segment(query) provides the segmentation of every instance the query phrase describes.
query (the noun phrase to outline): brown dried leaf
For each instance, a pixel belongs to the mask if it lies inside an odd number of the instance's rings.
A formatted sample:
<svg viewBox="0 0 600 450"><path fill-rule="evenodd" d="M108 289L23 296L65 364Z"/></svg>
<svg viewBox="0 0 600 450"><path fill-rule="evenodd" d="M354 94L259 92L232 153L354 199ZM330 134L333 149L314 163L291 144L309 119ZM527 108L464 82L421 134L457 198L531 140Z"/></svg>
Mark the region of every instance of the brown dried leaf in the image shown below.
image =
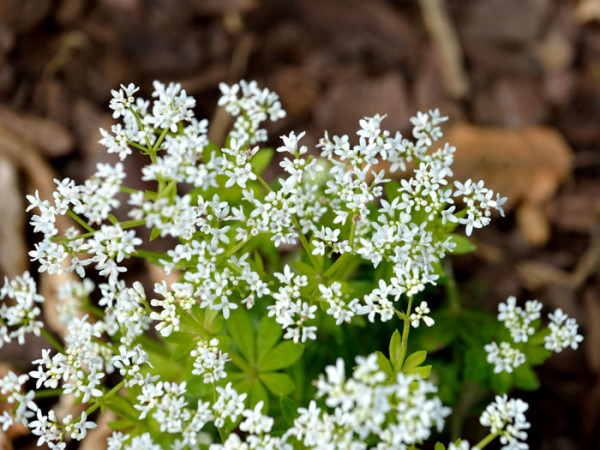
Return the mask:
<svg viewBox="0 0 600 450"><path fill-rule="evenodd" d="M25 225L25 210L22 199L22 195L18 186L18 175L15 167L9 159L0 155L0 191L2 194L0 197L0 211L2 211L3 219L0 223L0 247L2 250L0 253L0 270L5 275L11 278L24 272L28 268L27 251L27 246L24 234Z"/></svg>
<svg viewBox="0 0 600 450"><path fill-rule="evenodd" d="M561 135L551 128L539 126L510 129L479 127L466 124L457 124L448 131L446 140L456 147L454 170L455 177L460 180L470 179L484 179L487 185L509 199L505 208L510 208L522 200L537 204L541 204L551 198L562 181L572 172L572 151Z"/></svg>
<svg viewBox="0 0 600 450"><path fill-rule="evenodd" d="M580 23L587 23L593 21L600 21L600 0L580 0L575 12L575 16Z"/></svg>
<svg viewBox="0 0 600 450"><path fill-rule="evenodd" d="M548 240L550 233L548 220L541 208L543 204L552 198L561 182L571 173L573 156L571 149L561 135L551 128L538 126L515 129L487 128L464 124L456 124L447 135L447 141L456 147L454 170L456 179L463 180L470 178L485 180L487 186L509 199L504 208L509 209L522 202L517 214L518 223L527 241L534 245L541 245Z"/></svg>
<svg viewBox="0 0 600 450"><path fill-rule="evenodd" d="M548 240L550 236L550 227L546 216L539 205L531 202L525 202L517 207L516 213L516 217L519 228L527 241L532 244L538 246L545 244Z"/></svg>
<svg viewBox="0 0 600 450"><path fill-rule="evenodd" d="M74 143L72 137L65 127L53 120L26 114L19 114L5 107L0 107L0 124L6 127L19 135L25 140L37 147L50 157L59 157L69 153L73 148Z"/></svg>

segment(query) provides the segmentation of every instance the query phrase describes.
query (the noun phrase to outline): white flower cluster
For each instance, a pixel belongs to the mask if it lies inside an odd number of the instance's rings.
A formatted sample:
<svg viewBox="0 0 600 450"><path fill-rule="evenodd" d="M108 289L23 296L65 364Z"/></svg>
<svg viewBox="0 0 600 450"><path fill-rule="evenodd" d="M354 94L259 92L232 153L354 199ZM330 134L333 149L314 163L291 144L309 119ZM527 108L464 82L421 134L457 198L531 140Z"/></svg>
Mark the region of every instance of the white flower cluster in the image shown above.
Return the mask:
<svg viewBox="0 0 600 450"><path fill-rule="evenodd" d="M173 434L173 448L196 447L207 440L201 431L210 421L217 429L233 425L240 416L245 439L232 432L222 448L286 448L298 442L307 447L366 448L367 437L381 437L380 448L401 447L426 440L433 427L441 427L448 411L434 395L435 386L417 377L400 374L388 383L374 356L357 359L358 367L348 380L341 361L318 381L319 394L333 411L321 409L312 401L285 435L271 435L274 420L262 414L262 404L245 410L246 393L239 394L230 384L216 386L215 399L189 406L185 382L161 381L152 371L146 333L167 337L180 330L198 308L211 309L227 320L232 310L244 305L250 310L259 300L285 331L284 338L303 343L316 339L319 305L341 325L359 314L384 321L394 318L400 299L421 292L427 284L437 282L436 265L455 246L444 227L461 222L467 231L487 225L492 209L500 211L503 200L479 182L449 183L454 149L448 144L434 151L429 148L441 138L440 124L445 120L436 109L412 118L414 141L382 129L380 115L360 120L357 145L351 145L349 136L326 136L318 142L319 158L300 143L304 133L282 136L283 176L270 187L253 167L259 151L254 145L267 139L263 123L285 117L277 95L250 82L219 86L223 95L218 103L237 118L225 148L217 149L207 138L208 122L194 118L195 101L177 84L155 83L151 101L135 97L139 88L130 84L112 92L111 110L122 123L102 131L101 143L123 160L136 148L151 159L140 175L143 180L156 182L156 192L131 189L125 185L124 164L98 164L95 174L80 186L70 179L59 181L52 199L29 196L33 230L44 235L30 255L44 273L74 272L81 280L62 289L61 319L68 325L63 347L55 342L56 352L43 350L34 370L16 380L5 376L6 394L15 400L16 408L1 418L3 426L19 419L52 448L65 448L67 439L81 440L93 425L85 414L58 420L54 412L37 409L30 393L17 394L26 380L35 380L36 389L59 389L97 407L115 377L121 381L141 419L153 418L163 433ZM39 297L29 273L2 287L0 311L0 345L15 339L22 344L25 333L41 333ZM301 242L320 277L311 278L286 264L282 272L268 271L243 247L261 233L277 247ZM141 282L125 283L126 259L140 256L163 266L167 272L182 271L176 283L155 283L156 298L147 299ZM348 259L376 268L384 262L393 272L358 299L336 274ZM192 350L193 372L209 383L224 382L226 354L209 338ZM149 433L132 436L116 431L107 443L109 448L162 448ZM382 161L389 161L392 171L405 168L413 160L416 166L387 201L383 196L387 173L375 170ZM149 228L152 237L175 238L179 243L165 253L146 251L134 228L142 226ZM559 348L578 339L571 322L556 315L554 340L547 344ZM433 324L425 301L408 317L414 326ZM85 274L92 269L100 278L99 295L90 300L94 285ZM70 216L76 227L59 231L59 216ZM123 201L130 207L126 222L116 217ZM94 313L93 319L82 312L81 303Z"/></svg>
<svg viewBox="0 0 600 450"><path fill-rule="evenodd" d="M237 118L233 126L230 136L240 142L245 142L251 145L267 140L267 132L259 126L268 118L272 121L276 121L286 116L286 112L283 110L277 94L265 88L261 90L255 81L247 82L243 80L238 84L229 86L224 83L218 85L222 95L218 103L219 106L224 106L226 111Z"/></svg>
<svg viewBox="0 0 600 450"><path fill-rule="evenodd" d="M529 337L535 333L535 329L532 325L533 322L541 317L542 304L536 300L526 300L524 309L516 305L517 300L515 296L508 296L506 303L500 303L498 307L498 320L503 322L506 328L510 331L512 338L515 343L522 342L527 342Z"/></svg>
<svg viewBox="0 0 600 450"><path fill-rule="evenodd" d="M219 380L225 378L227 375L225 371L225 363L229 361L227 353L221 351L218 347L218 340L214 338L209 341L200 341L196 347L191 352L192 359L194 358L192 374L198 375L202 375L204 383L214 383Z"/></svg>
<svg viewBox="0 0 600 450"><path fill-rule="evenodd" d="M313 325L306 325L308 321L315 318L315 313L317 309L316 305L311 306L308 302L301 299L301 294L300 289L308 284L306 275L297 275L292 272L290 266L285 264L283 273L277 273L274 274L281 284L278 291L271 294L275 300L275 304L267 307L269 317L275 317L275 319L282 327L285 331L284 338L291 339L296 343L316 339L316 335L317 327Z"/></svg>
<svg viewBox="0 0 600 450"><path fill-rule="evenodd" d="M517 347L528 342L530 337L536 333L541 316L542 304L536 300L526 300L524 309L517 305L516 297L510 295L505 303L500 303L498 309L498 320L502 322L510 334L513 342L501 342L499 346L495 341L483 346L487 353L487 361L494 366L494 373L509 372L526 362L526 355ZM578 325L574 319L570 318L559 308L555 312L548 315L550 322L549 326L550 334L544 337L545 348L558 353L569 347L576 349L583 338L578 332Z"/></svg>
<svg viewBox="0 0 600 450"><path fill-rule="evenodd" d="M0 416L0 424L3 432L5 432L15 423L20 422L27 425L29 420L34 416L38 409L38 405L33 401L35 393L34 391L25 392L24 385L30 379L27 374L18 375L10 370L4 377L0 378L0 394L6 398L6 402L15 406L10 409L5 408Z"/></svg>
<svg viewBox="0 0 600 450"><path fill-rule="evenodd" d="M501 342L499 347L496 342L492 342L484 346L487 353L487 362L494 365L494 373L499 373L504 372L511 373L513 369L518 367L526 361L526 355L517 349L512 347L510 343L506 342Z"/></svg>
<svg viewBox="0 0 600 450"><path fill-rule="evenodd" d="M411 324L414 328L418 327L421 320L430 328L435 322L433 321L435 320L428 316L429 312L430 314L430 309L426 301L422 301L419 306L415 307L415 312L411 314L410 318L411 320Z"/></svg>
<svg viewBox="0 0 600 450"><path fill-rule="evenodd" d="M318 407L315 402L311 402L308 408L299 408L300 416L295 420L294 425L287 433L292 436L305 448L323 449L332 448L366 448L365 442L369 436L377 436L379 443L378 448L397 448L421 442L429 437L434 426L441 431L446 416L450 414L450 409L443 406L438 398L430 396L437 391L434 385L415 375L398 374L392 383L383 383L388 376L378 367L376 354L372 354L367 357L356 357L357 365L350 379L346 379L344 360L338 359L336 366L328 366L326 370L327 378L321 375L316 384L318 390L317 397L323 397L326 405L336 411L332 415Z"/></svg>
<svg viewBox="0 0 600 450"><path fill-rule="evenodd" d="M23 275L12 280L5 279L4 285L0 290L0 298L3 302L0 306L0 348L6 343L16 340L20 345L24 344L26 335L32 333L38 336L40 335L40 330L43 324L40 318L41 310L40 306L44 301L44 297L37 293L37 289L35 281L27 271ZM13 305L9 304L8 299L13 300Z"/></svg>
<svg viewBox="0 0 600 450"><path fill-rule="evenodd" d="M554 313L550 313L548 317L551 321L549 327L551 332L550 335L545 337L545 348L558 353L567 348L570 347L574 350L578 348L579 343L583 341L583 336L578 333L578 325L574 319L568 317L559 307Z"/></svg>
<svg viewBox="0 0 600 450"><path fill-rule="evenodd" d="M528 438L526 430L531 427L524 414L528 408L528 404L519 399L508 399L506 395L501 396L496 396L495 402L491 403L482 414L480 418L480 423L484 426L490 427L490 432L499 435L503 450L526 450L530 447L523 441Z"/></svg>

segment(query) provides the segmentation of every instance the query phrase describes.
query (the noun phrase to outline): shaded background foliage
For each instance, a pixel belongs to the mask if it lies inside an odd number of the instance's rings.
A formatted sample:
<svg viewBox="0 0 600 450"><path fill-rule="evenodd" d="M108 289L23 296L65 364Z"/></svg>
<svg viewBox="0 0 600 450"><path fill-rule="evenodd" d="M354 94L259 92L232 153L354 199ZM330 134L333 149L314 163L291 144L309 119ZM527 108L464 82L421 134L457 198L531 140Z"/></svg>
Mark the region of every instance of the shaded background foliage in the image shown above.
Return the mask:
<svg viewBox="0 0 600 450"><path fill-rule="evenodd" d="M211 138L221 141L228 122L222 111L215 109L219 82L253 78L277 91L289 116L271 127L271 137L292 130L308 130L307 139L314 144L325 128L332 133L353 133L361 116L377 113L387 114L385 127L409 132L409 118L415 111L437 107L452 118L447 128L452 143L458 147L456 176L488 179L494 189L510 197L509 214L475 235L476 252L452 259L463 302L493 309L510 294L541 300L548 308L560 307L578 320L586 337L582 351L554 355L540 371L542 390L524 397L531 402L531 447L547 449L596 448L600 445L600 279L598 272L600 253L600 7L598 0L270 0L5 0L0 3L0 192L0 274L12 276L31 268L26 255L32 240L26 225L24 194L39 188L43 197L51 196L52 178L70 176L79 182L89 175L97 162L110 159L99 145L98 127L108 128L112 120L107 108L110 92L121 83L136 82L147 97L153 80L177 81L198 100L197 115L211 119ZM0 350L3 371L13 366L26 371L26 361L39 355L39 345L32 340L25 349L7 347ZM131 267L132 276L151 277L143 267ZM128 168L135 171L136 159L127 159ZM51 312L45 311L50 327L54 322ZM3 437L8 442L19 430Z"/></svg>

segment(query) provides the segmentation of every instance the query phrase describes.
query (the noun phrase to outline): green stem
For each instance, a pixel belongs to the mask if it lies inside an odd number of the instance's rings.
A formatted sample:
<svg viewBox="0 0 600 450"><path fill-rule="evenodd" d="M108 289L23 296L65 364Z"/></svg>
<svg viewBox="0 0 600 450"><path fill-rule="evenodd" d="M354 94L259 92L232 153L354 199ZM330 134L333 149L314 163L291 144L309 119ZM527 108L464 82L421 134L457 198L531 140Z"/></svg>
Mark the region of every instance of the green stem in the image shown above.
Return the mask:
<svg viewBox="0 0 600 450"><path fill-rule="evenodd" d="M166 136L169 130L167 129L169 128L165 128L160 135L152 149L154 152L155 154L159 149L160 145Z"/></svg>
<svg viewBox="0 0 600 450"><path fill-rule="evenodd" d="M103 401L111 397L117 393L125 384L125 380L123 380L115 386L108 392L104 394L92 405L85 411L88 417L96 410L103 405Z"/></svg>
<svg viewBox="0 0 600 450"><path fill-rule="evenodd" d="M45 390L35 391L34 398L38 399L45 398L56 397L60 396L63 392L63 389L58 388L56 389L49 389Z"/></svg>
<svg viewBox="0 0 600 450"><path fill-rule="evenodd" d="M446 289L447 297L449 302L450 310L455 313L457 313L461 310L460 295L458 289L457 284L455 280L452 265L449 259L444 259L444 270L446 274Z"/></svg>
<svg viewBox="0 0 600 450"><path fill-rule="evenodd" d="M97 231L95 230L75 213L72 210L68 210L67 213L68 215L85 229L89 232L93 233L93 232Z"/></svg>
<svg viewBox="0 0 600 450"><path fill-rule="evenodd" d="M399 366L402 367L407 353L408 337L410 329L410 313L412 305L413 297L411 294L408 299L408 303L406 313L406 318L404 319L404 323L401 341L401 348L399 360Z"/></svg>
<svg viewBox="0 0 600 450"><path fill-rule="evenodd" d="M337 259L332 266L330 266L328 270L324 273L323 277L327 279L333 276L339 268L343 266L352 254L351 252L346 252ZM349 245L351 248L353 247L356 228L356 216L353 216L350 230L349 239Z"/></svg>
<svg viewBox="0 0 600 450"><path fill-rule="evenodd" d="M488 445L491 442L499 435L495 433L490 433L475 446L476 448L481 449Z"/></svg>
<svg viewBox="0 0 600 450"><path fill-rule="evenodd" d="M246 244L249 240L250 239L245 239L236 244L236 245L226 252L225 257L226 258L228 258L233 255Z"/></svg>
<svg viewBox="0 0 600 450"><path fill-rule="evenodd" d="M260 175L256 174L258 180L263 187L267 192L272 192L272 190L270 186L266 182Z"/></svg>
<svg viewBox="0 0 600 450"><path fill-rule="evenodd" d="M64 348L60 343L60 342L53 337L45 328L41 328L40 331L41 333L44 337L58 352L63 353L64 353Z"/></svg>

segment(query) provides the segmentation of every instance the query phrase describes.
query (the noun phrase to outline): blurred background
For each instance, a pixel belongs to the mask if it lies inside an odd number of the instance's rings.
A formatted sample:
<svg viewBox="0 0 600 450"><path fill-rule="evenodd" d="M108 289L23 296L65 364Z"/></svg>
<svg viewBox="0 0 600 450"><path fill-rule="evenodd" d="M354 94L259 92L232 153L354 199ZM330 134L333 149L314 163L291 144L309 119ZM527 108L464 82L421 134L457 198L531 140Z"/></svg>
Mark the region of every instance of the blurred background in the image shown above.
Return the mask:
<svg viewBox="0 0 600 450"><path fill-rule="evenodd" d="M112 119L107 106L111 90L133 81L147 97L152 89L152 80L177 81L198 100L197 116L213 120L212 137L222 137L222 113L216 109L219 82L252 79L278 92L288 116L271 128L271 138L292 130L307 130L307 143L315 143L326 128L331 133L354 133L360 117L377 113L386 114L385 128L410 133L409 117L419 110L438 108L452 119L445 128L449 141L457 147L456 177L482 179L509 199L506 218L497 218L489 228L474 232L476 252L453 259L454 270L464 302L475 302L492 311L512 293L520 299L537 298L549 308L561 308L580 323L585 339L582 349L553 356L539 372L543 387L537 393L521 395L531 403L531 449L600 449L600 58L600 0L29 0L1 0L0 7L0 275L13 276L31 268L26 255L35 239L28 228L24 196L39 188L43 199L51 196L54 177L84 180L99 161L110 160L99 145L99 127L109 128ZM26 349L7 347L0 350L1 371L40 354L34 340ZM10 448L10 436L4 436L6 448ZM127 160L134 172L135 159Z"/></svg>

